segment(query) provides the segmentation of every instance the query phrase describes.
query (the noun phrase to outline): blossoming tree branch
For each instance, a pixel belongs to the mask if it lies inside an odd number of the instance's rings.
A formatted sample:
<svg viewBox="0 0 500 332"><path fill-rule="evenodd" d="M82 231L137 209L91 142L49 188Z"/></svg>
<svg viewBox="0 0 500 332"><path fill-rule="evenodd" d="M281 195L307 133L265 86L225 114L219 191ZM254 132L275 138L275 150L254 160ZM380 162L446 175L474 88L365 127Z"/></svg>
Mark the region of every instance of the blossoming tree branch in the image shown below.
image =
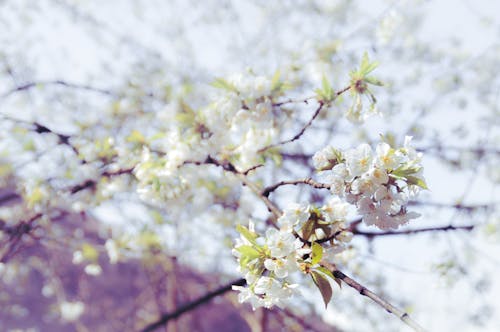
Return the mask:
<svg viewBox="0 0 500 332"><path fill-rule="evenodd" d="M360 125L371 116L379 116L373 89L384 84L372 74L377 66L365 53L358 68L350 73L350 77L343 88L335 90L326 76L312 97L301 98L289 97L294 88L278 73L268 78L250 73L217 80L212 84L217 90L210 105L194 109L182 100L178 109L170 109L149 120L153 129L142 132L133 128L125 135L94 140L88 137L62 134L41 123L3 117L38 134L46 134L67 158L73 158L74 164L66 172L78 172L83 181L63 182L55 176L38 181L18 181L17 194L25 201L25 207L16 213L24 228L12 232L29 232L55 213L64 209L82 211L84 204L92 204L92 193L97 192L101 199L109 197L129 186L134 187L141 200L153 208L165 206L171 216L186 219L201 215L211 206L232 204L233 214L228 216L239 234L232 251L239 265L238 270L244 278L233 283L233 289L239 292L239 302L249 302L253 308L278 306L283 307L297 295L309 278L318 289L325 306L334 300L332 282L340 286L344 283L375 302L417 331L423 330L406 312L397 308L342 272L341 267L345 260L342 256L353 236L378 236L358 230L360 222L389 233L419 217L417 213L408 210L408 204L427 186L423 177L422 154L413 149L410 136L398 144L382 135L375 146L365 143L352 147L337 146L332 142L312 155L313 173L307 178L284 180L265 186L258 173L261 169L280 168L283 150L288 145L300 140L322 113L339 112L349 121ZM278 190L289 185L307 186L314 190L330 193L322 202L287 201L285 206L278 206L273 197ZM254 218L242 201L227 202L236 187L247 187L271 215L263 219ZM292 106L298 104L312 106L314 111L292 137L286 127L297 121ZM118 261L126 246L110 238L105 245L111 260ZM18 239L2 251L1 262L7 262L17 250ZM74 261L79 262L94 259L93 249L86 247ZM189 309L165 316L144 330L150 330ZM31 88L37 84L28 84L4 94L4 98ZM345 112L336 102L343 97L352 101ZM84 86L84 90L114 96L111 91ZM6 177L16 178L16 170L5 168ZM77 89L76 85L55 80L54 84ZM90 264L89 273L98 273L98 266ZM222 292L217 290L200 303ZM349 221L349 214L358 216Z"/></svg>
<svg viewBox="0 0 500 332"><path fill-rule="evenodd" d="M214 86L220 90L212 105L197 111L187 108L175 116L171 130L167 134L167 145L161 150L144 144L141 160L132 170L138 182L138 191L143 199L158 204L168 204L174 200L182 204L197 196L195 184L204 180L203 174L198 173L197 166L213 165L222 168L224 177L232 178L251 189L272 215L256 227L257 221L240 221L236 228L241 237L236 240L233 252L239 263L239 271L244 277L246 286L233 286L239 293L239 302L249 302L253 308L283 306L301 287L300 275L310 277L319 290L326 307L332 298L332 280L340 286L343 282L359 291L361 295L367 296L416 330L423 330L404 312L396 308L337 269L337 256L342 253L353 236L352 225L346 219L349 207L353 206L364 223L385 230L396 229L419 216L407 210L407 203L423 189L427 189L422 173L421 156L411 145L411 137L407 137L401 146L393 146L382 140L375 148L365 143L351 149L327 145L312 157L317 179L283 182L264 188L251 179L252 173L272 162L279 167L280 147L301 138L321 112L330 112L337 98L350 92L353 101L345 116L351 121L361 123L370 116L377 113L376 101L371 88L383 84L371 74L377 65L365 54L358 69L351 72L349 82L345 88L335 91L326 77L314 97L298 100L286 97L287 86L278 73L273 78L251 75L216 80ZM322 205L291 201L283 208L278 207L269 196L280 186L299 183L330 191L331 197ZM294 116L282 109L285 104L304 103L317 105L309 121L291 138L282 138L286 121ZM144 140L138 132L137 139ZM212 191L217 196L217 186Z"/></svg>

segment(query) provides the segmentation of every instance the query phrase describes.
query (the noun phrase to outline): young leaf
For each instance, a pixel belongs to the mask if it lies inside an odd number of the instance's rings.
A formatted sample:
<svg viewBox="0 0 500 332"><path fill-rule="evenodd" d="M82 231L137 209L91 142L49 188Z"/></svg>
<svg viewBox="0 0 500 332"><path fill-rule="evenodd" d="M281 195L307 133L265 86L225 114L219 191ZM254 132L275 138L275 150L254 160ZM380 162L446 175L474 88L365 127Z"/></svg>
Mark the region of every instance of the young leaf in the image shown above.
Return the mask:
<svg viewBox="0 0 500 332"><path fill-rule="evenodd" d="M229 91L237 92L237 88L232 84L221 78L216 78L214 82L211 84L213 87Z"/></svg>
<svg viewBox="0 0 500 332"><path fill-rule="evenodd" d="M256 244L255 240L257 239L258 235L255 233L250 231L249 229L242 225L237 225L236 228L237 231L246 239L251 243L254 244Z"/></svg>
<svg viewBox="0 0 500 332"><path fill-rule="evenodd" d="M249 258L247 259L252 260L259 257L260 254L258 250L257 250L253 247L249 245L243 245L236 248L234 249L237 251L243 256Z"/></svg>
<svg viewBox="0 0 500 332"><path fill-rule="evenodd" d="M329 82L325 76L323 76L322 79L322 95L326 100L324 101L332 101L334 98L334 91L331 86Z"/></svg>
<svg viewBox="0 0 500 332"><path fill-rule="evenodd" d="M316 270L321 272L331 278L334 279L334 277L331 271L324 267L320 266L320 267L315 268Z"/></svg>
<svg viewBox="0 0 500 332"><path fill-rule="evenodd" d="M364 77L371 72L378 66L378 62L370 62L368 56L367 52L365 52L362 59L359 72Z"/></svg>
<svg viewBox="0 0 500 332"><path fill-rule="evenodd" d="M312 256L311 265L314 265L320 262L322 258L323 254L323 247L319 244L315 242L313 242L312 245Z"/></svg>
<svg viewBox="0 0 500 332"><path fill-rule="evenodd" d="M370 84L378 86L382 86L384 85L383 82L372 76L369 76L364 78L365 82L366 82Z"/></svg>
<svg viewBox="0 0 500 332"><path fill-rule="evenodd" d="M326 276L321 273L312 270L311 275L313 280L315 284L318 288L323 298L323 300L325 304L325 308L326 308L332 297L333 292L330 284Z"/></svg>
<svg viewBox="0 0 500 332"><path fill-rule="evenodd" d="M417 177L413 176L407 176L407 183L410 184L416 185L422 188L423 189L428 190L428 189L427 185L425 181Z"/></svg>
<svg viewBox="0 0 500 332"><path fill-rule="evenodd" d="M273 76L271 82L271 90L274 91L279 90L282 84L281 80L280 82L281 75L279 70L277 70Z"/></svg>

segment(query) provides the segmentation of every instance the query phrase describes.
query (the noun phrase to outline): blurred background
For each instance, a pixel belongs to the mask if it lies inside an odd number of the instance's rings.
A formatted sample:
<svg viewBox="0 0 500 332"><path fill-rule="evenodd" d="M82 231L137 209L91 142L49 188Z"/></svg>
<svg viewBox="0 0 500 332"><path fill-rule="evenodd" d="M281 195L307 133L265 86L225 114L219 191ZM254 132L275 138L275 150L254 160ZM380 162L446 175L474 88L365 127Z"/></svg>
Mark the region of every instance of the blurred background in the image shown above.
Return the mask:
<svg viewBox="0 0 500 332"><path fill-rule="evenodd" d="M421 194L411 208L423 216L393 234L356 235L342 265L355 278L405 310L430 331L498 331L500 327L500 279L500 216L499 212L500 154L500 31L500 2L456 0L428 1L413 0L387 1L237 1L39 0L0 0L0 331L137 331L167 313L238 277L230 248L235 237L234 224L247 222L249 217L264 218L266 211L242 185L222 179L222 172L206 170L207 181L226 193L211 199L210 208L187 208L185 202L154 204L138 197L132 170L140 158L144 137L167 131L172 115L207 106L218 92L209 84L217 78L237 73L271 76L277 71L292 86L291 97L309 97L325 75L337 90L349 83L348 73L358 65L365 50L379 64L376 74L386 85L374 91L381 116L374 116L361 126L342 118L350 100L340 100L319 118L300 140L280 151L280 164L260 170L253 179L267 184L312 175L311 155L329 143L342 149L379 141L380 134L400 144L406 134L413 136L416 148L424 154L425 177L430 190ZM184 315L159 331L405 331L407 327L353 290L335 288L332 304L325 310L313 286L285 310L251 310L230 292ZM292 201L322 201L324 197L306 188L287 188L271 196L281 207ZM292 117L285 132L293 135L309 119L313 108L305 104L290 106Z"/></svg>

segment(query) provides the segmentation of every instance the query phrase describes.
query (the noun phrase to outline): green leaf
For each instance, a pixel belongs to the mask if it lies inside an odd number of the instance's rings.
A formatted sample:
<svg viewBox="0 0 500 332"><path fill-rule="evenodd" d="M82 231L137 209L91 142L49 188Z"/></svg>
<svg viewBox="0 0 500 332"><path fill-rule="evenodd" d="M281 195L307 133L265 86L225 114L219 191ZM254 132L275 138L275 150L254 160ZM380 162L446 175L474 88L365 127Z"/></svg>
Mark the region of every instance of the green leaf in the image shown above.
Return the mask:
<svg viewBox="0 0 500 332"><path fill-rule="evenodd" d="M384 84L383 82L372 76L369 76L364 78L364 81L370 84L378 86L383 86Z"/></svg>
<svg viewBox="0 0 500 332"><path fill-rule="evenodd" d="M323 90L319 89L315 89L314 92L315 92L317 96L315 97L319 100L322 101L327 99L325 95L324 94Z"/></svg>
<svg viewBox="0 0 500 332"><path fill-rule="evenodd" d="M88 243L84 243L82 246L81 251L82 251L82 255L86 260L90 261L95 262L98 260L99 254L98 250L95 247Z"/></svg>
<svg viewBox="0 0 500 332"><path fill-rule="evenodd" d="M378 66L378 62L370 62L367 52L365 52L362 59L360 67L359 73L364 77L371 72Z"/></svg>
<svg viewBox="0 0 500 332"><path fill-rule="evenodd" d="M428 190L428 187L425 181L424 180L414 176L408 176L406 177L408 185L409 184L416 185L422 188L423 189Z"/></svg>
<svg viewBox="0 0 500 332"><path fill-rule="evenodd" d="M322 266L315 268L316 270L321 272L329 277L333 279L335 279L331 271L326 268Z"/></svg>
<svg viewBox="0 0 500 332"><path fill-rule="evenodd" d="M312 256L311 265L314 265L320 262L322 258L323 254L323 247L319 244L317 242L313 242L312 245Z"/></svg>
<svg viewBox="0 0 500 332"><path fill-rule="evenodd" d="M281 88L282 84L281 80L280 82L281 75L279 70L277 70L273 76L271 82L271 90L274 91L278 90Z"/></svg>
<svg viewBox="0 0 500 332"><path fill-rule="evenodd" d="M144 136L141 132L137 130L133 130L130 134L126 139L127 142L142 144L146 142L146 138Z"/></svg>
<svg viewBox="0 0 500 332"><path fill-rule="evenodd" d="M236 228L237 231L246 239L251 243L255 245L256 245L256 241L254 241L258 238L258 234L249 230L249 229L242 225L237 225Z"/></svg>
<svg viewBox="0 0 500 332"><path fill-rule="evenodd" d="M243 245L236 248L234 249L237 251L244 257L245 257L250 260L252 260L259 257L260 256L260 252L252 246L248 245Z"/></svg>
<svg viewBox="0 0 500 332"><path fill-rule="evenodd" d="M324 75L322 78L322 94L325 98L327 102L331 101L334 99L335 93L326 77Z"/></svg>
<svg viewBox="0 0 500 332"><path fill-rule="evenodd" d="M325 302L325 308L326 308L332 297L333 293L333 291L329 282L325 275L322 274L312 270L311 275L313 280L315 284L318 288L323 298L324 304Z"/></svg>
<svg viewBox="0 0 500 332"><path fill-rule="evenodd" d="M213 87L225 90L234 92L238 92L236 87L232 84L221 78L216 78L216 80L211 84Z"/></svg>

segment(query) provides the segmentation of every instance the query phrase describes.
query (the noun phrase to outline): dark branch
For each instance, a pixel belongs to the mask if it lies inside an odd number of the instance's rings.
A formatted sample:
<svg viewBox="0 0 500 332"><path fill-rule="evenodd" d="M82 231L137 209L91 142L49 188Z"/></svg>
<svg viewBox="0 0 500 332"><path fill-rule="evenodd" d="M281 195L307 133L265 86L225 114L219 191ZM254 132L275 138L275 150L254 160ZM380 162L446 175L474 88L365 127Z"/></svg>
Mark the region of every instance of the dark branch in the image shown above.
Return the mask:
<svg viewBox="0 0 500 332"><path fill-rule="evenodd" d="M310 178L304 178L306 179L293 180L285 181L281 181L275 184L265 188L262 191L262 195L266 197L268 197L270 193L271 193L281 186L287 185L291 185L306 184L318 189L330 189L330 185L322 183L317 182Z"/></svg>
<svg viewBox="0 0 500 332"><path fill-rule="evenodd" d="M353 234L357 235L361 235L369 238L373 238L383 236L409 235L428 232L450 231L459 230L471 231L478 225L470 225L460 226L448 225L449 226L423 228L407 230L403 231L398 231L376 232L371 232L361 231L356 228L351 230Z"/></svg>
<svg viewBox="0 0 500 332"><path fill-rule="evenodd" d="M61 86L68 88L83 90L97 93L110 96L117 96L117 94L109 90L94 87L89 85L72 83L61 80L54 80L52 81L47 81L29 82L22 85L18 86L13 89L2 94L0 98L5 98L15 93L29 90L36 87L41 86L48 86L52 85Z"/></svg>
<svg viewBox="0 0 500 332"><path fill-rule="evenodd" d="M87 180L79 184L72 186L69 190L71 194L76 194L76 193L86 189L93 189L97 186L98 180L91 179L87 179ZM102 177L108 177L118 176L124 174L131 174L133 170L133 168L124 168L126 169L121 169L114 171L106 171L102 173L101 174Z"/></svg>
<svg viewBox="0 0 500 332"><path fill-rule="evenodd" d="M415 331L425 331L419 324L412 320L408 313L394 306L387 301L383 299L373 292L367 288L351 278L346 275L341 271L336 269L334 265L328 264L324 265L331 271L335 278L342 280L345 283L359 292L360 294L369 298L378 304L382 307L388 312L396 316Z"/></svg>
<svg viewBox="0 0 500 332"><path fill-rule="evenodd" d="M214 298L223 294L231 290L233 285L236 286L242 286L246 285L246 281L242 278L233 281L207 294L192 302L186 304L180 307L175 311L171 313L167 313L163 315L155 322L154 322L142 329L142 332L150 332L166 324L171 320L175 319L179 317L185 313L190 311L208 302Z"/></svg>
<svg viewBox="0 0 500 332"><path fill-rule="evenodd" d="M318 106L310 120L308 121L296 135L289 139L273 144L269 145L258 150L258 152L263 152L271 148L289 143L290 143L299 139L316 118L319 114L324 105L325 104L321 101L320 101Z"/></svg>

